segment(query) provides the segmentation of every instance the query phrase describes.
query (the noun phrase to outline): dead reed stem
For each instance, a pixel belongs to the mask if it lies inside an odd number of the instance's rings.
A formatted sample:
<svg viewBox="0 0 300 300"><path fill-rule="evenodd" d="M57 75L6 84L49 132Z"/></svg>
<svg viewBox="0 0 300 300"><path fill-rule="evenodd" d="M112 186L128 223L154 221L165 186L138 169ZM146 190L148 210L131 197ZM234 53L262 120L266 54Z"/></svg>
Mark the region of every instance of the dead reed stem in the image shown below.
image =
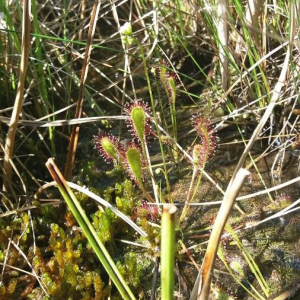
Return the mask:
<svg viewBox="0 0 300 300"><path fill-rule="evenodd" d="M30 47L31 12L31 0L24 0L23 5L22 37L21 54L20 70L20 74L18 82L17 92L13 109L12 114L10 121L5 143L5 148L3 168L3 191L10 191L12 188L12 166L10 160L12 159L15 139L19 117L21 111L24 98L24 94L26 74L28 64Z"/></svg>

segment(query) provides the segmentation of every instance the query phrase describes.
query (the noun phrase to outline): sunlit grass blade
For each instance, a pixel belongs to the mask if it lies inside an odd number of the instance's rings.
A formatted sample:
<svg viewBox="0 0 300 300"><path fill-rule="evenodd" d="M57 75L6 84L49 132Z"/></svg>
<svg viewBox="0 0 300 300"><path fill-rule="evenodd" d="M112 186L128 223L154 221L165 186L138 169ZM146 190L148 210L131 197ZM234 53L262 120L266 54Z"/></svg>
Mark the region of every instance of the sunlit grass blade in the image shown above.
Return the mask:
<svg viewBox="0 0 300 300"><path fill-rule="evenodd" d="M51 75L48 69L44 70L43 54L44 48L43 50L42 43L40 37L36 36L35 41L35 53L37 60L37 68L33 67L35 79L39 82L38 86L43 103L42 107L44 111L43 114L40 111L40 117L45 115L49 115L51 105L49 101L49 96L52 92L49 93L52 89L48 87L46 83L47 81L51 82ZM37 10L36 0L33 0L32 3L33 27L35 33L39 34L40 32L38 19ZM54 134L55 128L49 127L49 139L51 143L51 149L54 156L55 153ZM39 112L40 109L40 103L36 100L36 107Z"/></svg>
<svg viewBox="0 0 300 300"><path fill-rule="evenodd" d="M161 300L170 300L174 299L174 272L175 250L175 220L176 206L172 205L167 205L163 207L162 219L161 236L161 294L162 292Z"/></svg>
<svg viewBox="0 0 300 300"><path fill-rule="evenodd" d="M236 242L238 247L241 251L251 270L259 284L263 291L267 297L270 295L270 289L261 272L258 266L255 262L251 255L244 245L242 243L235 232L234 231L229 225L228 226L227 224L226 229L232 236Z"/></svg>
<svg viewBox="0 0 300 300"><path fill-rule="evenodd" d="M263 300L265 298L258 294L256 295L251 292L242 281L240 281L236 275L234 273L228 264L224 255L221 247L219 245L218 252L218 256L219 258L223 263L228 271L238 284L244 288L249 294L250 295L255 299L259 300Z"/></svg>

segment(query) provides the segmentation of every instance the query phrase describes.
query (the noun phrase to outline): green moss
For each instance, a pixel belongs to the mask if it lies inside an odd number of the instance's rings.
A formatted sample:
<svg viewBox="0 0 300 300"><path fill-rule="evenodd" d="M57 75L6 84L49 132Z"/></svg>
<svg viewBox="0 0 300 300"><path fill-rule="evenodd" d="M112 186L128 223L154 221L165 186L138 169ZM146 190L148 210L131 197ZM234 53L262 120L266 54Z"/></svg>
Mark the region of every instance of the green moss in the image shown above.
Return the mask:
<svg viewBox="0 0 300 300"><path fill-rule="evenodd" d="M29 215L25 212L13 218L13 222L0 231L0 255L3 259L7 254L7 263L16 267L21 267L26 263L21 255L13 246L6 255L8 240L14 231L14 240L19 242L20 247L33 267L49 297L46 296L43 290L36 282L22 279L21 273L6 269L3 278L4 283L0 288L0 299L21 299L21 294L26 295L27 299L51 299L55 300L66 299L80 300L85 299L107 299L109 295L113 297L118 297L116 291L112 291L106 275L102 278L104 271L97 258L93 253L90 246L81 230L64 206L56 207L50 206L41 206L35 211L36 215L33 221L36 237L35 247L32 246L31 220ZM117 248L114 241L116 235L132 234L132 230L123 220L107 209L97 210L96 204L81 193L79 197L86 211L94 211L89 216L92 220L97 232L102 240L107 243L110 254L114 257L124 255L124 251ZM115 206L129 216L133 216L135 208L139 203L139 199L134 199L134 192L133 183L127 179L107 188L104 192L95 190L98 194L102 194ZM126 249L124 259L119 263L123 265L125 273L130 272L128 279L131 285L135 287L138 292L144 272L148 270L151 260L140 259L139 256L126 256ZM156 235L153 228L148 227L153 244L157 246L154 240Z"/></svg>
<svg viewBox="0 0 300 300"><path fill-rule="evenodd" d="M132 252L128 252L124 257L123 262L119 261L117 264L117 266L119 270L122 275L126 280L127 283L133 287L137 288L139 285L143 275L143 270L142 266L138 261L137 256Z"/></svg>
<svg viewBox="0 0 300 300"><path fill-rule="evenodd" d="M92 223L99 237L102 242L107 242L111 240L112 238L112 234L111 230L112 230L111 222L108 216L104 213L100 211L97 211L96 213L91 216L92 220Z"/></svg>

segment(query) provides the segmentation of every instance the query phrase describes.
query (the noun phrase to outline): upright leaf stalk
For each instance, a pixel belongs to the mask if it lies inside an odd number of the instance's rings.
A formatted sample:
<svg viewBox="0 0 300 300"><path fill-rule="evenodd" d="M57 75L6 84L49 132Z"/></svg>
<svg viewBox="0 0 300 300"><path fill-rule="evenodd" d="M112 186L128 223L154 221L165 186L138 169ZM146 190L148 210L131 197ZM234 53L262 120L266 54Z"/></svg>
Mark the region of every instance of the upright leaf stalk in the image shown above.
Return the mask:
<svg viewBox="0 0 300 300"><path fill-rule="evenodd" d="M161 235L161 300L174 300L174 272L175 250L175 220L176 206L172 205L164 205L162 214Z"/></svg>

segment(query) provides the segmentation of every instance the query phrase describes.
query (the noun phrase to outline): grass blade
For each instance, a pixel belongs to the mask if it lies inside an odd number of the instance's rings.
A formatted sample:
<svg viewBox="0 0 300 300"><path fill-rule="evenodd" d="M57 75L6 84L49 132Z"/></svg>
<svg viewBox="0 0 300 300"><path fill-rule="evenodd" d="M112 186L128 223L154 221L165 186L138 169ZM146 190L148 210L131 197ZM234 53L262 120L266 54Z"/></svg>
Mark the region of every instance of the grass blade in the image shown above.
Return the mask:
<svg viewBox="0 0 300 300"><path fill-rule="evenodd" d="M162 293L161 300L170 300L174 299L173 292L174 294L174 269L175 247L175 218L176 206L172 205L166 205L163 209L162 217L161 238L161 295Z"/></svg>

